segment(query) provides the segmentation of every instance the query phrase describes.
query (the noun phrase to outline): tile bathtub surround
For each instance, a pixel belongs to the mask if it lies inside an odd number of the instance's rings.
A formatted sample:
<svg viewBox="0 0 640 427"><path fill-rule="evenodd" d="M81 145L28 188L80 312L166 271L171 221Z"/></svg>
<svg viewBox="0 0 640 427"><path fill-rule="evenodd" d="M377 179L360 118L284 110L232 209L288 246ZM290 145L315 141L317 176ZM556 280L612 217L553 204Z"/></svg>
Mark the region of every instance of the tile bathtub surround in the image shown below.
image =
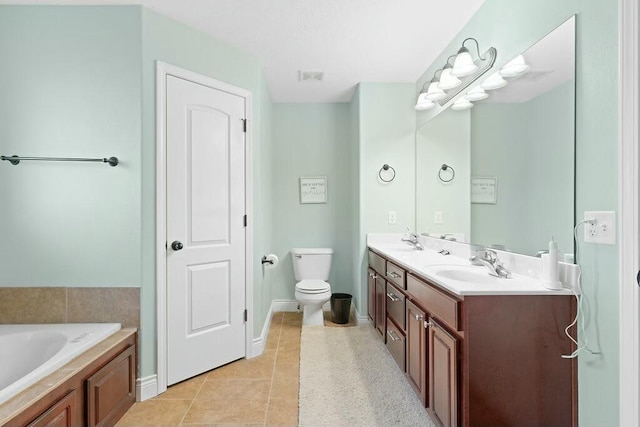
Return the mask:
<svg viewBox="0 0 640 427"><path fill-rule="evenodd" d="M299 359L302 313L274 313L264 352L261 356L248 360L242 359L172 386L163 394L144 402L137 402L123 417L118 423L119 427L152 425L175 426L233 425L240 426L298 426Z"/></svg>
<svg viewBox="0 0 640 427"><path fill-rule="evenodd" d="M116 287L111 288L39 287L0 287L0 324L21 324L78 323L95 323L112 322L121 323L123 328L130 327L140 328L140 289Z"/></svg>

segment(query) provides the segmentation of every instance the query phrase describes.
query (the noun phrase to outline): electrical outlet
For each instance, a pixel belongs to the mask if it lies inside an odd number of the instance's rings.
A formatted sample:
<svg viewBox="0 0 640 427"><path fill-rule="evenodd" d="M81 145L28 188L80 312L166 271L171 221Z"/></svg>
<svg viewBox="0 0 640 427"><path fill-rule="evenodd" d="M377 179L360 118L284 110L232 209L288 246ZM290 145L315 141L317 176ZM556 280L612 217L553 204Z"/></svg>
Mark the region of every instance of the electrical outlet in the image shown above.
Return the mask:
<svg viewBox="0 0 640 427"><path fill-rule="evenodd" d="M443 222L443 216L441 211L435 211L434 214L434 224L442 224Z"/></svg>
<svg viewBox="0 0 640 427"><path fill-rule="evenodd" d="M590 243L615 244L616 240L615 213L614 211L585 211L584 216L584 220L593 220L593 223L584 223L584 241Z"/></svg>
<svg viewBox="0 0 640 427"><path fill-rule="evenodd" d="M388 214L388 224L396 224L397 220L397 215L396 211L389 211Z"/></svg>

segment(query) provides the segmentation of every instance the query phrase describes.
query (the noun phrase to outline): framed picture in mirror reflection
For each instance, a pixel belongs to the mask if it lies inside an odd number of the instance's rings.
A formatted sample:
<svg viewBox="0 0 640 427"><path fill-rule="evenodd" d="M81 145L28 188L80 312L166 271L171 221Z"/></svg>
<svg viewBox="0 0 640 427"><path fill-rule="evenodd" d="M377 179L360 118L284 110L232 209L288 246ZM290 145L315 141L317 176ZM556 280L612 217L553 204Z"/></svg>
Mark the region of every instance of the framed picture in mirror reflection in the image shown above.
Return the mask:
<svg viewBox="0 0 640 427"><path fill-rule="evenodd" d="M497 204L497 177L471 177L471 203L488 204Z"/></svg>

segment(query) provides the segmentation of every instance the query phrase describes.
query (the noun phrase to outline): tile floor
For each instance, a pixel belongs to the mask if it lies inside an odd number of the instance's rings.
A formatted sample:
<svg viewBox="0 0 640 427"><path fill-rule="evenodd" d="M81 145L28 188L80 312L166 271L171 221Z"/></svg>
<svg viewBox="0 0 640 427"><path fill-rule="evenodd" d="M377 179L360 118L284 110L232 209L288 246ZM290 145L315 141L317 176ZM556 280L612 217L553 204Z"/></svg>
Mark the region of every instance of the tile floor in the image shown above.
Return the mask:
<svg viewBox="0 0 640 427"><path fill-rule="evenodd" d="M260 356L249 360L242 359L170 387L166 392L155 398L142 402L138 402L122 417L116 426L214 426L219 425L234 426L298 426L299 361L302 312L274 313L264 353Z"/></svg>

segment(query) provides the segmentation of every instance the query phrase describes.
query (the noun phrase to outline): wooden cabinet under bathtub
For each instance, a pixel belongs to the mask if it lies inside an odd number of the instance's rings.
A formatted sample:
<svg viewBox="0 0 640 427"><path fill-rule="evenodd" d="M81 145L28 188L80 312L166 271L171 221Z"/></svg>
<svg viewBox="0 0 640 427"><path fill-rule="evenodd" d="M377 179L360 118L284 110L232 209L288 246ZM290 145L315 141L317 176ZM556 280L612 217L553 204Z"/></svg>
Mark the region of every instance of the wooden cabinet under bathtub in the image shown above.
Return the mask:
<svg viewBox="0 0 640 427"><path fill-rule="evenodd" d="M452 294L419 274L404 269L369 249L369 295L375 294L381 280L385 282L386 297L381 301L379 297L369 304L370 316L383 308L385 316L371 316L375 327L386 332L381 336L395 360L435 423L442 426L480 427L485 426L577 426L577 365L575 360L560 357L575 350L563 329L572 322L575 311L574 297L564 295L493 295L461 296Z"/></svg>
<svg viewBox="0 0 640 427"><path fill-rule="evenodd" d="M61 382L43 397L7 422L3 427L13 427L17 426L40 427L113 426L131 406L135 401L135 384L137 360L136 349L137 335L134 331L115 344L81 369L71 377Z"/></svg>

